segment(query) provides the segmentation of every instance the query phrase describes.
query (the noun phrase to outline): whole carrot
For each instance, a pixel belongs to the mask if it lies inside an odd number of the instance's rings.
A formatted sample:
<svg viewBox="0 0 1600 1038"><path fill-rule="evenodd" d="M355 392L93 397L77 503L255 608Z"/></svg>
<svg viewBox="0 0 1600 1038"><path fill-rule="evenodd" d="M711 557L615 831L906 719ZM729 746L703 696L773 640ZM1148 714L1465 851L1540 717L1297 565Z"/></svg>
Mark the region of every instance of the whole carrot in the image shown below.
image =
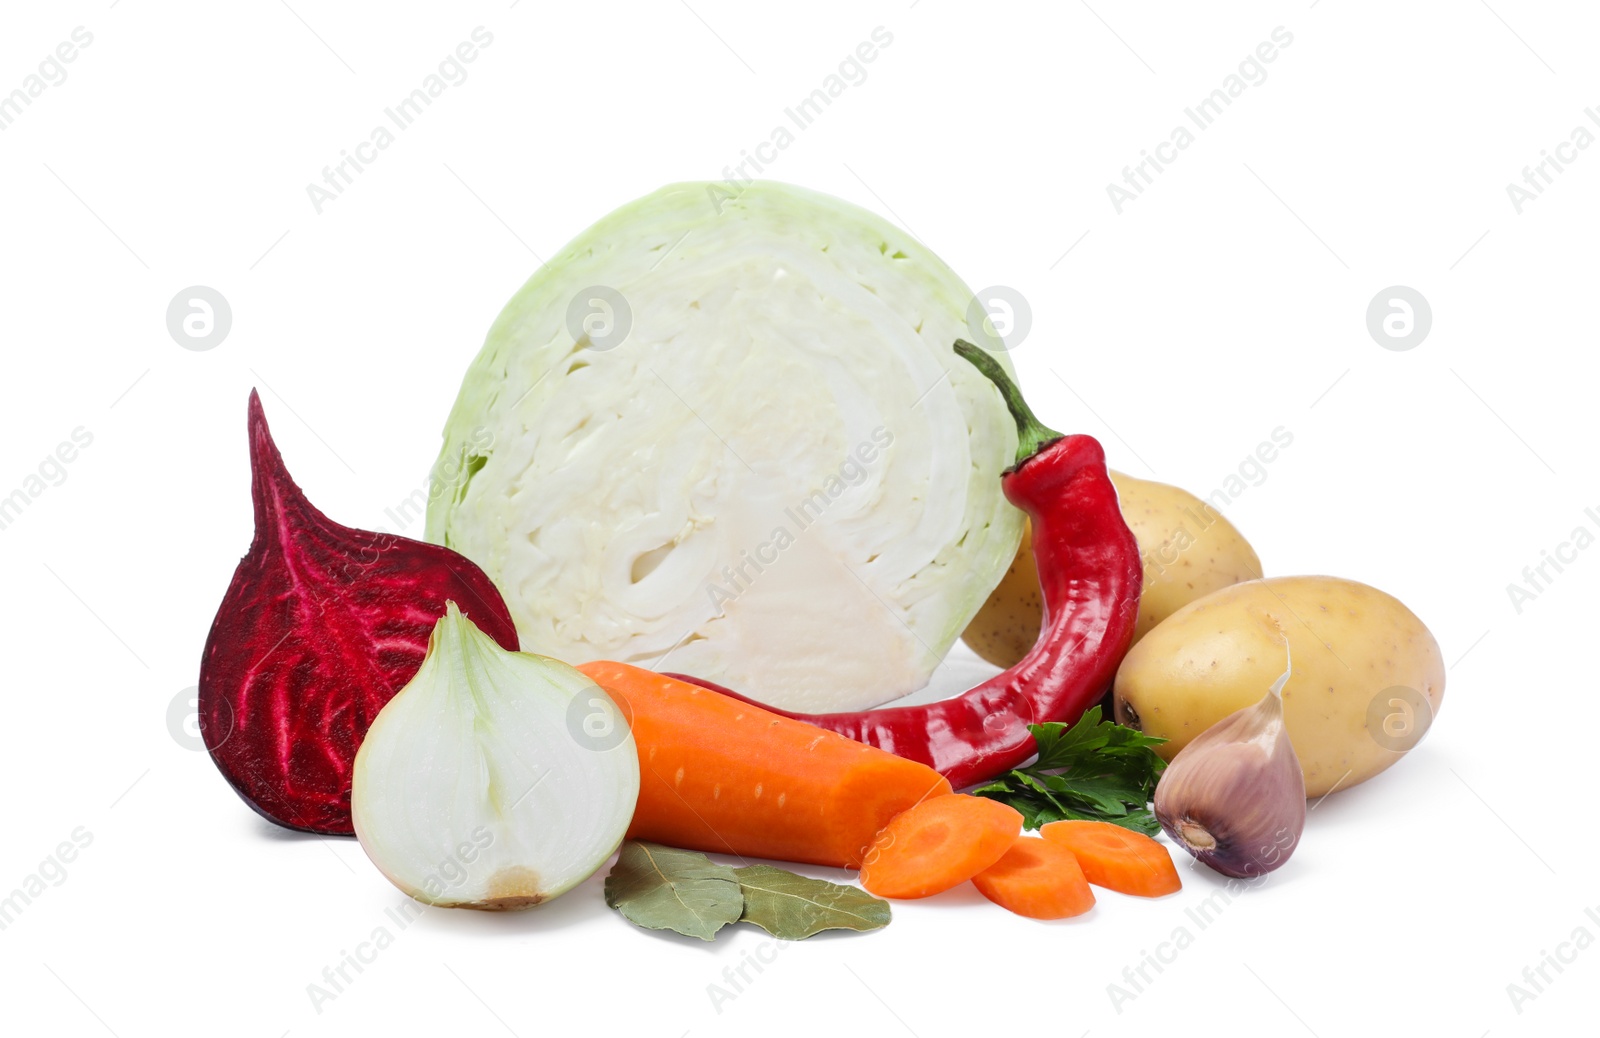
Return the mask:
<svg viewBox="0 0 1600 1038"><path fill-rule="evenodd" d="M629 837L700 851L856 868L876 836L894 817L927 798L951 793L950 783L929 767L693 684L620 663L599 661L578 668L608 692L629 719L640 759L641 789Z"/></svg>

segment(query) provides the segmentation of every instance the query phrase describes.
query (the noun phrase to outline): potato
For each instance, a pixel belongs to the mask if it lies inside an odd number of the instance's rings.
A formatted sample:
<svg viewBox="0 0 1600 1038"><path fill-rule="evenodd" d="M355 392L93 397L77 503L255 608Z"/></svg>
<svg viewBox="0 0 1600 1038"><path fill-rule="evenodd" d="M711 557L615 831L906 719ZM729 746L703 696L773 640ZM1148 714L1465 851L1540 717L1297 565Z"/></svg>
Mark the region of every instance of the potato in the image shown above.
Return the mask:
<svg viewBox="0 0 1600 1038"><path fill-rule="evenodd" d="M1215 508L1182 488L1112 472L1111 478L1118 491L1122 515L1137 539L1144 564L1143 587L1135 635L1135 643L1183 606L1218 589L1264 576L1259 558L1244 536Z"/></svg>
<svg viewBox="0 0 1600 1038"><path fill-rule="evenodd" d="M1262 576L1260 561L1246 539L1214 507L1178 487L1140 479L1113 471L1109 474L1118 491L1123 516L1137 540L1144 563L1143 588L1135 633L1135 642L1180 607L1219 588ZM1021 659L1036 643L1042 623L1042 601L1031 546L1031 528L1026 530L1015 560L962 635L968 647L990 663L1007 668Z"/></svg>
<svg viewBox="0 0 1600 1038"><path fill-rule="evenodd" d="M1023 658L1039 639L1043 615L1042 596L1032 546L1031 522L1025 526L1017 554L1005 574L962 634L963 641L978 655L991 664L1007 669Z"/></svg>
<svg viewBox="0 0 1600 1038"><path fill-rule="evenodd" d="M1423 623L1398 600L1365 584L1327 576L1294 576L1250 581L1218 590L1176 611L1127 653L1113 684L1116 721L1169 740L1158 749L1169 761L1196 736L1232 712L1257 702L1285 668L1286 645L1292 652L1293 673L1283 692L1286 727L1301 764L1309 798L1362 782L1393 764L1421 738L1440 705L1446 674L1438 644Z"/></svg>

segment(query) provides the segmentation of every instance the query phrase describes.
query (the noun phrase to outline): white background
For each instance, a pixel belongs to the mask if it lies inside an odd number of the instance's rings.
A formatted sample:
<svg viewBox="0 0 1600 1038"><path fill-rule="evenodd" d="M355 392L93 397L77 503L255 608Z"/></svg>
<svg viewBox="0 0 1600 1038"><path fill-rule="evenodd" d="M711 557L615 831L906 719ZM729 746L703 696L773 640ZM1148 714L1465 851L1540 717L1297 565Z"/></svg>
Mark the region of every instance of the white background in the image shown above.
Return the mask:
<svg viewBox="0 0 1600 1038"><path fill-rule="evenodd" d="M1440 3L1130 4L804 3L357 5L271 0L226 4L124 2L7 6L0 34L0 92L9 92L81 24L94 41L0 136L1 496L16 488L80 425L94 441L0 538L5 660L0 894L23 882L80 825L93 841L0 936L0 1006L8 1033L119 1034L575 1033L972 1035L1017 1028L1052 1034L1563 1034L1592 1014L1600 950L1587 949L1518 1013L1506 988L1580 926L1599 937L1590 755L1597 718L1592 667L1600 550L1580 556L1519 614L1506 587L1583 524L1595 531L1593 263L1600 148L1586 151L1519 215L1505 190L1600 104L1593 15L1577 4ZM306 988L369 936L400 898L352 842L285 834L260 821L168 723L168 704L195 681L205 631L250 533L244 414L249 387L260 387L288 464L316 502L342 522L372 526L425 480L458 380L499 308L546 255L613 207L674 179L719 179L880 24L894 41L767 172L882 211L921 237L973 285L1014 285L1032 302L1033 329L1013 355L1033 404L1054 425L1100 436L1118 469L1211 492L1280 424L1295 441L1228 510L1274 574L1325 572L1366 580L1399 596L1430 624L1451 667L1443 708L1427 741L1387 774L1318 804L1291 865L1228 908L1120 1013L1106 991L1220 882L1192 871L1181 895L1151 904L1106 893L1090 917L1051 926L1014 917L966 891L899 906L888 930L788 945L719 1012L707 988L762 949L766 935L740 927L709 946L635 930L603 906L597 878L542 909L508 917L434 911L402 933L319 1015ZM304 190L480 24L494 44L344 195L317 215ZM1294 43L1120 216L1105 190L1281 24ZM234 310L231 334L210 352L182 350L165 329L168 300L197 283L222 291ZM1397 283L1427 296L1434 326L1415 350L1383 350L1365 329L1368 301Z"/></svg>

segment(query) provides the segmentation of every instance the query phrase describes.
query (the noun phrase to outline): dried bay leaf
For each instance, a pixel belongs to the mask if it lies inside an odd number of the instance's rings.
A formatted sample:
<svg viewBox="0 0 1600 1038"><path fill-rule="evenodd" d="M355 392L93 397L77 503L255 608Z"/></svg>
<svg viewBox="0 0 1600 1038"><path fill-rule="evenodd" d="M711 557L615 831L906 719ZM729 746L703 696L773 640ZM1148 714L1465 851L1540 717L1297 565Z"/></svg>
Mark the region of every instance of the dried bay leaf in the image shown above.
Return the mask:
<svg viewBox="0 0 1600 1038"><path fill-rule="evenodd" d="M740 883L733 869L716 864L702 854L641 841L625 841L617 863L608 875L604 885L606 903L630 921L644 928L665 929L710 941L724 925L739 921L745 905Z"/></svg>
<svg viewBox="0 0 1600 1038"><path fill-rule="evenodd" d="M889 904L855 887L807 878L766 864L730 870L742 888L744 904L741 920L759 926L774 936L786 940L804 939L826 929L874 930L887 925L891 916Z"/></svg>

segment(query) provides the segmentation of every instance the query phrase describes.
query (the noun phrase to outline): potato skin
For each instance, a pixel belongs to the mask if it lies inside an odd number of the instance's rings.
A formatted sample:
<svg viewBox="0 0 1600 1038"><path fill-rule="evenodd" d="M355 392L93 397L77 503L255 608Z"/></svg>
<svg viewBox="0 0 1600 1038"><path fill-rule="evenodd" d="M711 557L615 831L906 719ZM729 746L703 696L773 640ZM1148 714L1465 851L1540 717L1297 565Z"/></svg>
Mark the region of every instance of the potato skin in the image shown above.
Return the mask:
<svg viewBox="0 0 1600 1038"><path fill-rule="evenodd" d="M1258 555L1237 528L1209 504L1180 487L1111 472L1111 478L1118 491L1122 515L1138 541L1144 565L1143 588L1135 634L1135 643L1182 606L1221 588L1264 576Z"/></svg>
<svg viewBox="0 0 1600 1038"><path fill-rule="evenodd" d="M1033 647L1040 636L1043 618L1042 596L1032 546L1031 523L1025 523L1021 542L1017 554L1000 581L963 633L962 639L976 654L993 665L1008 668L1022 659Z"/></svg>
<svg viewBox="0 0 1600 1038"><path fill-rule="evenodd" d="M1263 575L1259 558L1243 535L1213 507L1181 488L1112 471L1110 477L1117 488L1123 517L1138 542L1144 565L1143 588L1134 637L1135 643L1178 608L1217 589ZM1023 658L1038 640L1043 614L1037 571L1031 551L1031 530L1028 526L1013 563L964 632L963 639L974 652L992 664L1008 668Z"/></svg>
<svg viewBox="0 0 1600 1038"><path fill-rule="evenodd" d="M1257 702L1284 669L1285 638L1293 655L1293 674L1283 692L1286 726L1304 773L1307 796L1313 798L1363 782L1393 764L1422 736L1441 704L1446 672L1437 642L1421 620L1393 596L1358 582L1326 576L1290 576L1250 581L1221 589L1177 610L1128 653L1114 683L1115 720L1169 740L1157 751L1169 760L1201 732L1232 712Z"/></svg>

